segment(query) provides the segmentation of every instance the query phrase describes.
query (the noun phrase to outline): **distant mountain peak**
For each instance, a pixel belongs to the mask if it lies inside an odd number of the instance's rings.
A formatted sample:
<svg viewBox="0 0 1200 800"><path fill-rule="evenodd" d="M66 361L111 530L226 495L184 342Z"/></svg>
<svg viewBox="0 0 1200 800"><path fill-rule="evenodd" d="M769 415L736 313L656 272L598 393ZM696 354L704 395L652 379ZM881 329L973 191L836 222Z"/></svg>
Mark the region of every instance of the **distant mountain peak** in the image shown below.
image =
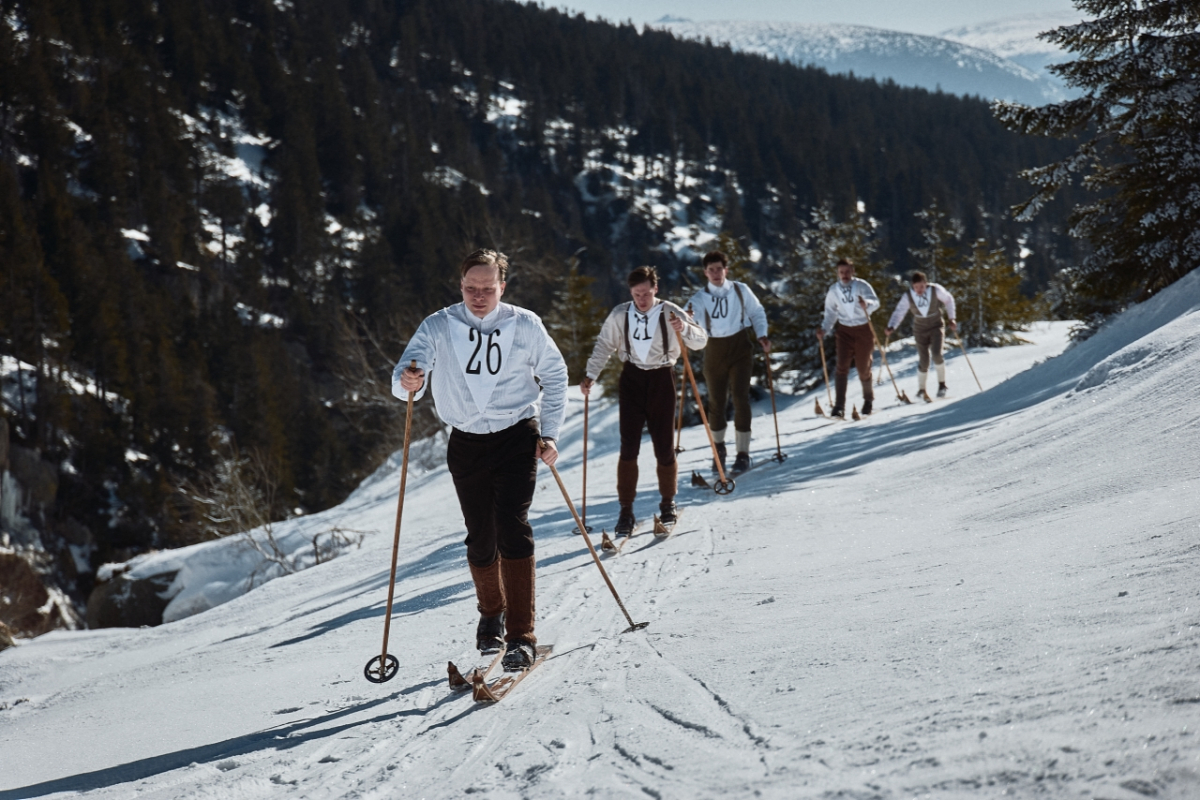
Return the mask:
<svg viewBox="0 0 1200 800"><path fill-rule="evenodd" d="M690 18L679 17L668 14L654 21L654 24L687 23L693 22Z"/></svg>
<svg viewBox="0 0 1200 800"><path fill-rule="evenodd" d="M907 33L853 24L814 24L783 22L708 21L657 23L679 37L727 44L734 49L804 66L813 65L829 72L894 81L898 84L961 95L1010 100L1036 105L1062 100L1061 87L1037 71L987 50L939 37Z"/></svg>

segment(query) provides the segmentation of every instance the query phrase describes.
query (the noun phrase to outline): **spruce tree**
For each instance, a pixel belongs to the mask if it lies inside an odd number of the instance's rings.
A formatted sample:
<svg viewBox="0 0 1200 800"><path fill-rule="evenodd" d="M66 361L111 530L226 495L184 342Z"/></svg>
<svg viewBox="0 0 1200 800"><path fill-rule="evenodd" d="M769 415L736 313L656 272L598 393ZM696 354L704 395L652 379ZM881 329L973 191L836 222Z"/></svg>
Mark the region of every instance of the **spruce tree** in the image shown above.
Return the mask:
<svg viewBox="0 0 1200 800"><path fill-rule="evenodd" d="M1087 240L1093 250L1062 282L1077 292L1076 311L1094 323L1131 302L1142 300L1183 276L1200 262L1200 112L1200 4L1175 0L1075 0L1076 7L1092 18L1042 34L1043 38L1078 56L1075 61L1049 67L1083 95L1067 101L1036 108L1003 101L993 109L1003 124L1018 132L1058 138L1077 137L1083 139L1072 154L1056 162L1021 173L1035 186L1035 195L1015 209L1018 220L1031 220L1046 203L1081 174L1083 186L1099 195L1093 202L1075 208L1070 235Z"/></svg>
<svg viewBox="0 0 1200 800"><path fill-rule="evenodd" d="M592 290L595 279L579 272L579 259L572 257L569 262L569 266L554 292L554 300L551 310L544 319L547 330L558 346L568 366L570 384L578 383L585 375L587 362L608 312L596 299Z"/></svg>

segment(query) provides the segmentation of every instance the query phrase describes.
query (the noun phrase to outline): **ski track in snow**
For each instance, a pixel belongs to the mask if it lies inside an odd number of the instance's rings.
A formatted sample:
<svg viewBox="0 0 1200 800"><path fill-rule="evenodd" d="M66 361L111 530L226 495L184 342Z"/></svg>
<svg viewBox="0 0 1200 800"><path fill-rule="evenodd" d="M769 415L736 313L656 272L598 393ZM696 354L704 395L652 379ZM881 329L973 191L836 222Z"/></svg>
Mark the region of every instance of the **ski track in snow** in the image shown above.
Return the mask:
<svg viewBox="0 0 1200 800"><path fill-rule="evenodd" d="M1200 797L1197 567L1200 563L1200 416L1193 398L1200 368L1200 274L1194 274L1064 354L1066 323L1039 324L1025 346L970 353L987 393L978 394L960 353L947 351L951 398L900 406L889 383L876 387L877 413L861 422L832 423L812 415L813 396L778 396L785 463L760 465L724 498L688 486L692 468L707 476L711 456L702 429L685 430L678 499L685 511L672 538L657 541L645 526L620 554L603 561L633 619L651 626L629 634L547 470L542 472L531 516L538 540L539 634L556 652L500 706L482 707L445 687L445 661L473 667L474 597L465 565L456 499L443 467L410 477L389 651L401 659L400 675L382 686L364 681L361 667L380 647L398 474L366 483L346 504L322 515L348 528L377 530L359 551L263 587L209 611L153 629L55 632L0 654L0 800L37 797L164 798L621 797L1080 797L1122 800ZM616 409L597 402L592 410L588 498L594 545L615 517ZM578 499L582 404L576 395L562 444L561 473ZM754 456L765 460L775 451L769 400L756 404ZM895 344L890 359L900 387L916 395L912 340ZM643 449L638 513L650 514L656 502L648 441Z"/></svg>

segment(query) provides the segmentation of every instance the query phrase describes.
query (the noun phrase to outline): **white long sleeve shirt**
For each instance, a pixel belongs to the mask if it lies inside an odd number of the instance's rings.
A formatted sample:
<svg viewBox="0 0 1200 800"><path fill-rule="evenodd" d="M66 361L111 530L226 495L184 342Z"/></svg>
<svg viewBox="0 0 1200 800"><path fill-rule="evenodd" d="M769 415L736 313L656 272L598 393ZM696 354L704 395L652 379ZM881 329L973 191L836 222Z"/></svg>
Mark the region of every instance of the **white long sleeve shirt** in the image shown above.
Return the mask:
<svg viewBox="0 0 1200 800"><path fill-rule="evenodd" d="M680 335L689 349L700 350L707 344L708 336L700 326L691 320L681 307L668 301L660 301L646 314L640 314L632 302L621 303L614 308L602 326L587 365L587 376L593 380L597 379L614 351L621 362L629 361L639 368L650 369L674 365L681 354L679 338L669 324L668 313L673 313L684 321L684 328ZM666 322L666 350L663 346L663 326ZM638 350L646 352L644 357Z"/></svg>
<svg viewBox="0 0 1200 800"><path fill-rule="evenodd" d="M437 414L446 423L467 433L498 433L526 418L538 417L542 436L556 439L565 416L568 370L562 355L537 314L502 302L483 319L478 318L461 302L429 316L420 325L393 371L392 394L407 401L409 392L400 386L401 372L414 361L425 373L425 382L413 397L418 401L431 386Z"/></svg>
<svg viewBox="0 0 1200 800"><path fill-rule="evenodd" d="M948 320L956 321L956 310L954 297L943 287L935 283L927 283L924 292L919 294L911 288L903 294L886 326L891 329L895 329L904 319L906 313L911 309L915 317L924 317L928 315L934 294L945 308ZM910 294L915 303L915 308L910 300Z"/></svg>
<svg viewBox="0 0 1200 800"><path fill-rule="evenodd" d="M753 326L756 337L761 338L768 336L768 324L765 309L750 287L742 282L726 280L720 288L710 282L689 300L694 319L714 338L723 338L735 335L747 327Z"/></svg>
<svg viewBox="0 0 1200 800"><path fill-rule="evenodd" d="M860 326L869 323L869 315L880 307L880 302L874 290L866 281L856 277L847 284L837 281L829 289L826 296L824 317L822 326L826 335L833 330L835 323L840 323L844 326ZM867 307L865 312L858 301L860 297L866 300Z"/></svg>

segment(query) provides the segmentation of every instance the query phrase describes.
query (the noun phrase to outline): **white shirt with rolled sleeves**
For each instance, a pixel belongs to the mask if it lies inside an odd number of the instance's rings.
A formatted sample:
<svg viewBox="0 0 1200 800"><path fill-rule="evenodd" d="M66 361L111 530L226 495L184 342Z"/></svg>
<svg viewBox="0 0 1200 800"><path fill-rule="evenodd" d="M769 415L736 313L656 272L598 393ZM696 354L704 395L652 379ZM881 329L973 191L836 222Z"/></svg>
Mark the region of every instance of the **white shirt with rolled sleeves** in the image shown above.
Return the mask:
<svg viewBox="0 0 1200 800"><path fill-rule="evenodd" d="M418 401L431 386L437 413L444 422L467 433L494 433L505 429L524 419L538 417L543 437L556 440L565 417L568 370L562 355L537 314L502 302L482 320L460 303L428 316L421 324L406 348L393 373L392 393L402 400L407 400L409 392L400 386L401 373L415 360L418 368L424 370L425 380L413 399ZM512 341L503 351L504 365L498 369L498 379L484 407L480 408L473 396L452 337L463 328L458 323L474 329L482 340L512 323Z"/></svg>
<svg viewBox="0 0 1200 800"><path fill-rule="evenodd" d="M921 296L911 289L904 292L895 310L888 323L887 327L894 330L903 320L911 305L909 297L911 293L916 300L917 307L912 309L915 316L922 317L927 315L931 304L932 296L931 292L936 292L936 296L945 308L948 320L956 321L956 310L954 297L943 287L935 283L927 283L925 293Z"/></svg>
<svg viewBox="0 0 1200 800"><path fill-rule="evenodd" d="M660 324L656 321L651 332L651 342L646 358L640 358L632 342L628 352L625 347L625 338L631 301L617 305L607 318L601 329L587 365L586 375L594 381L599 376L612 354L616 352L620 361L629 361L639 368L648 369L674 365L680 355L679 338L669 324L669 316L667 316L667 351L663 350ZM682 308L668 301L660 301L656 304L661 307L661 314L667 315L673 313L685 322L681 336L690 350L701 350L709 338L702 328L690 319Z"/></svg>
<svg viewBox="0 0 1200 800"><path fill-rule="evenodd" d="M709 282L706 287L695 294L689 302L694 319L707 330L709 337L723 338L735 335L747 327L752 326L757 338L765 338L768 334L768 325L765 308L747 284L727 279L722 286L718 287Z"/></svg>
<svg viewBox="0 0 1200 800"><path fill-rule="evenodd" d="M880 307L880 301L870 284L859 278L853 278L847 286L838 281L831 286L826 296L824 317L822 327L826 335L832 331L836 322L846 326L860 326L869 323L869 315ZM865 299L867 306L865 312L859 302L859 298Z"/></svg>

